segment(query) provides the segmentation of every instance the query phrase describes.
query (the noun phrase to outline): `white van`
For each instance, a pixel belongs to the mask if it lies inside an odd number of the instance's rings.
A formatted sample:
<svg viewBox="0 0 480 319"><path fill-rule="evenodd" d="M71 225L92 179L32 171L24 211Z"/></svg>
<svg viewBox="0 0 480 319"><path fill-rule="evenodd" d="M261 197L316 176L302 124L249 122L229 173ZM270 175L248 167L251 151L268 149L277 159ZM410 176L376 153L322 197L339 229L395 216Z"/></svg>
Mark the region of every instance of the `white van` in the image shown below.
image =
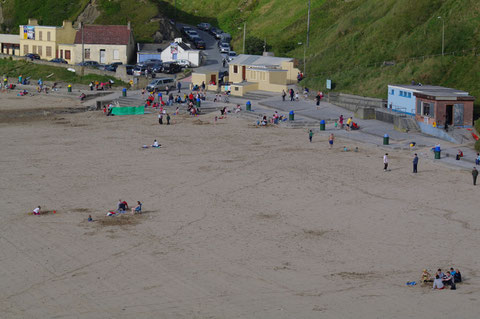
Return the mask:
<svg viewBox="0 0 480 319"><path fill-rule="evenodd" d="M167 85L172 91L175 87L175 80L172 78L159 78L151 81L146 88L148 92L153 92L164 91L167 89Z"/></svg>

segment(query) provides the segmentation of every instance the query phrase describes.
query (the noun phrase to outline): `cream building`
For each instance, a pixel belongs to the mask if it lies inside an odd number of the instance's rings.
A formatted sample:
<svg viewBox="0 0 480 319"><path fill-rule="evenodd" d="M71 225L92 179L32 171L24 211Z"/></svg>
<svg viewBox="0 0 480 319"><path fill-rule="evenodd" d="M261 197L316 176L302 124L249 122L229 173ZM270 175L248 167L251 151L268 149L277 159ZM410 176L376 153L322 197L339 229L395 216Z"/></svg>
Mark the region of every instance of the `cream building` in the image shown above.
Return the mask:
<svg viewBox="0 0 480 319"><path fill-rule="evenodd" d="M126 64L133 59L135 51L135 46L133 32L129 23L126 25L85 25L78 30L75 38L72 58L71 63L76 64L82 62L82 45L84 50L84 61L96 61L102 64L110 64L115 62L119 62Z"/></svg>
<svg viewBox="0 0 480 319"><path fill-rule="evenodd" d="M18 35L12 34L0 34L0 53L10 55L19 55L20 53L20 39Z"/></svg>
<svg viewBox="0 0 480 319"><path fill-rule="evenodd" d="M241 96L249 91L260 90L275 92L282 92L282 90L287 90L287 85L292 84L297 82L297 76L300 70L294 66L294 59L268 56L246 55L242 54L233 59L229 64L229 80L231 83L231 94Z"/></svg>
<svg viewBox="0 0 480 319"><path fill-rule="evenodd" d="M20 25L20 55L25 55L30 53L34 53L39 55L41 59L49 60L55 58L62 58L68 61L71 59L72 53L71 49L60 49L59 44L73 44L75 39L76 31L73 27L71 21L64 21L62 27L50 26L39 26L36 19L29 19L28 25Z"/></svg>

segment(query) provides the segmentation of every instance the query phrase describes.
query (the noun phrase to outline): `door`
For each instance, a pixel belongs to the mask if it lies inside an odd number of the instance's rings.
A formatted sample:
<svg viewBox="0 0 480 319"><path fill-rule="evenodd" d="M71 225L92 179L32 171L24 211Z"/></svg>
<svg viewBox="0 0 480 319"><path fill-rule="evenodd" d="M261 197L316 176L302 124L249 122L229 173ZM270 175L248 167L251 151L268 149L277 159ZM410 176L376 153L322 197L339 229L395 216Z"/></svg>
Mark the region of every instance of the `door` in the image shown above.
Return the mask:
<svg viewBox="0 0 480 319"><path fill-rule="evenodd" d="M453 105L446 105L446 116L445 120L446 124L451 125L453 124Z"/></svg>
<svg viewBox="0 0 480 319"><path fill-rule="evenodd" d="M102 64L105 64L106 57L105 56L105 51L106 50L102 49L100 51L100 61L98 61Z"/></svg>
<svg viewBox="0 0 480 319"><path fill-rule="evenodd" d="M213 74L212 73L210 83L215 84L216 84L216 76L217 75Z"/></svg>
<svg viewBox="0 0 480 319"><path fill-rule="evenodd" d="M455 104L454 107L454 125L456 125L463 126L464 122L464 104Z"/></svg>
<svg viewBox="0 0 480 319"><path fill-rule="evenodd" d="M246 66L242 66L242 80L245 81L246 79Z"/></svg>

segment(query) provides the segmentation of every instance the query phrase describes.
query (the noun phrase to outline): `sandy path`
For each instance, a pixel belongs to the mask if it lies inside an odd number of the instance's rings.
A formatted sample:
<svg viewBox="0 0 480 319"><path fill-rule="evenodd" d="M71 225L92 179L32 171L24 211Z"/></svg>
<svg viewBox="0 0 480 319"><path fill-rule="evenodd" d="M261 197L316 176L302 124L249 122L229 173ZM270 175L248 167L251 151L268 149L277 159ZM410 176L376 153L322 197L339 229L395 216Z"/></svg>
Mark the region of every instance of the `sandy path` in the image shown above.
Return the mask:
<svg viewBox="0 0 480 319"><path fill-rule="evenodd" d="M477 316L480 280L476 277L480 259L477 253L480 226L477 201L480 189L472 187L469 172L446 167L421 157L418 176L411 174L411 153L404 151L390 152L392 172L382 172L382 149L338 140L334 150L328 150L326 137L316 136L310 145L305 131L273 128L253 128L242 119L230 118L215 125L200 125L192 119L178 118L175 125L159 126L154 115L106 118L96 111L13 125L0 124L1 211L0 242L0 308L5 318L319 318L403 318L407 317L436 318L473 318ZM466 280L456 291L432 291L427 287L406 288L405 282L418 279L422 268L459 267ZM119 197L133 204L138 199L144 203L145 214L128 221L128 225L104 226L100 222L107 210L114 208ZM37 204L58 213L41 216L26 215ZM161 149L140 149L141 144L151 144L155 137L165 147ZM340 152L343 145L360 147L360 153ZM87 214L92 214L98 222L86 223ZM200 119L211 123L211 114Z"/></svg>

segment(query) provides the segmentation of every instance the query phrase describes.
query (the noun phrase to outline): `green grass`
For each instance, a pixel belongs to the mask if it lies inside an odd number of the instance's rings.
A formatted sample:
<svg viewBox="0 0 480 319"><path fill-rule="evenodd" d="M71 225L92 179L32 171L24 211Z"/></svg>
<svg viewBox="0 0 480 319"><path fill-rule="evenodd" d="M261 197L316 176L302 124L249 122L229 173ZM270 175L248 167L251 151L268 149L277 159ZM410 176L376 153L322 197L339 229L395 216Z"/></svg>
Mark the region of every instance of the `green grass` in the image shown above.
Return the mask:
<svg viewBox="0 0 480 319"><path fill-rule="evenodd" d="M35 80L41 78L45 81L56 82L62 82L72 84L88 84L92 81L106 82L112 77L96 75L90 75L80 76L75 73L69 71L65 68L36 64L26 61L19 61L13 60L6 58L8 59L0 59L0 74L6 75L10 78L17 78L20 74L25 78L30 77ZM114 79L114 86L126 86L124 82Z"/></svg>

